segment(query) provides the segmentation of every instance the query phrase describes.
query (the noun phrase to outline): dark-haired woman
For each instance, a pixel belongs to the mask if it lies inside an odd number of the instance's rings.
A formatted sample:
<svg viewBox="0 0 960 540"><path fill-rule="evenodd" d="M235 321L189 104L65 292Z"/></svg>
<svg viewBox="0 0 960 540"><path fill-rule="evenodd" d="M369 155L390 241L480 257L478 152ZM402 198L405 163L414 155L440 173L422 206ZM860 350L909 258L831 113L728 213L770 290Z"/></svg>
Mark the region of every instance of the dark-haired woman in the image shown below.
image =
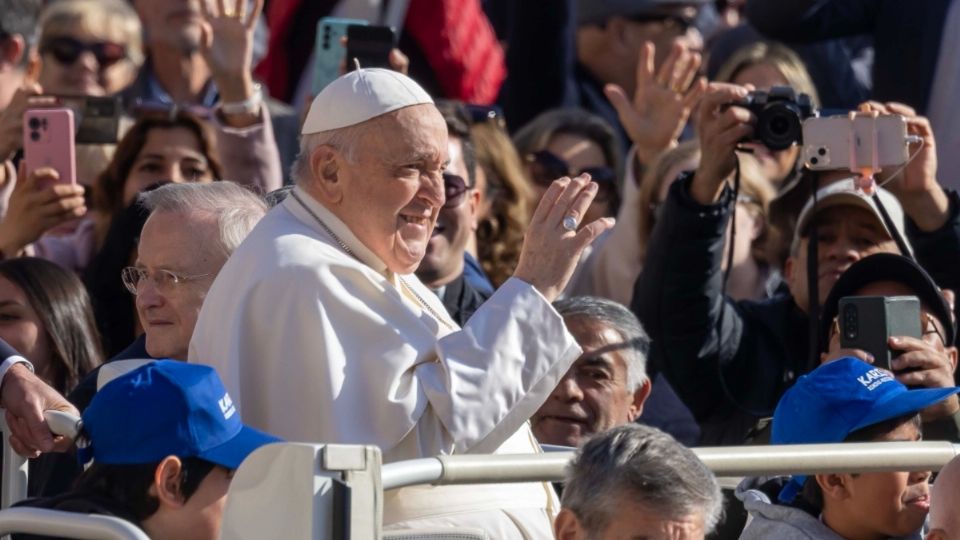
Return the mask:
<svg viewBox="0 0 960 540"><path fill-rule="evenodd" d="M89 298L84 286L75 274L51 262L37 258L25 257L0 262L0 336L32 363L38 376L62 394L69 392L83 376L102 362L102 356Z"/></svg>

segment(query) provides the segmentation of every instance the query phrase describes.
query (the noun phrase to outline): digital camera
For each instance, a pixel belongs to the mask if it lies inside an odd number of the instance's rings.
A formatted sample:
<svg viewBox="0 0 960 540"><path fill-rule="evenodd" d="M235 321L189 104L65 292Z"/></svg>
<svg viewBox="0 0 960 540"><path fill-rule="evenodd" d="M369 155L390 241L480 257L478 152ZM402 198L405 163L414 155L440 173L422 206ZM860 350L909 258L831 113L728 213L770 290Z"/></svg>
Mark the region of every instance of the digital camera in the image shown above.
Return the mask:
<svg viewBox="0 0 960 540"><path fill-rule="evenodd" d="M768 92L756 91L749 93L745 99L737 104L751 111L757 118L752 141L757 141L774 151L784 150L796 143L802 142L803 121L816 115L816 111L809 96L803 93L797 94L792 87L779 86L771 88Z"/></svg>

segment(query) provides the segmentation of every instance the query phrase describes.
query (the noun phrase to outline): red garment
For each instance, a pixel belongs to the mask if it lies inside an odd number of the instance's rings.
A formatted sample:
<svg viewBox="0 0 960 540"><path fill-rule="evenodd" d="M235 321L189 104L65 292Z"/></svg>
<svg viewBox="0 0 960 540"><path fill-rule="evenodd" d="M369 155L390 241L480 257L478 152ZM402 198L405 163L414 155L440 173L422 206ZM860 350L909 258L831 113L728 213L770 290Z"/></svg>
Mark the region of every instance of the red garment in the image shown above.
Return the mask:
<svg viewBox="0 0 960 540"><path fill-rule="evenodd" d="M495 101L506 75L504 52L487 17L481 7L480 0L410 0L405 29L422 49L443 90L445 97L471 103L489 104Z"/></svg>
<svg viewBox="0 0 960 540"><path fill-rule="evenodd" d="M293 92L289 70L289 64L282 59L286 52L287 35L293 23L298 8L304 0L271 0L266 9L266 17L269 29L269 36L267 53L254 70L255 76L267 86L270 95L276 99L288 101Z"/></svg>

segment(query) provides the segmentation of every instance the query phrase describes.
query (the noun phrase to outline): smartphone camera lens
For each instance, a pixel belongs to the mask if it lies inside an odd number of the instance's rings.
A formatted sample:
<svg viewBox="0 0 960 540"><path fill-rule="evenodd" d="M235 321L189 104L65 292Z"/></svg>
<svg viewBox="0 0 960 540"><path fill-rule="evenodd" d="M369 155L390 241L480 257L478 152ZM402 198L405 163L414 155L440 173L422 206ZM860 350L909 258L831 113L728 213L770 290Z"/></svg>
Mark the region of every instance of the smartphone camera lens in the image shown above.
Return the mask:
<svg viewBox="0 0 960 540"><path fill-rule="evenodd" d="M851 305L844 306L842 317L843 317L843 332L846 339L853 340L858 337L858 314L855 306Z"/></svg>
<svg viewBox="0 0 960 540"><path fill-rule="evenodd" d="M39 132L34 130L30 131L30 136L31 140L35 142L40 140L41 136Z"/></svg>
<svg viewBox="0 0 960 540"><path fill-rule="evenodd" d="M34 117L29 119L28 126L29 124L30 129L35 130L39 129L41 124L40 120Z"/></svg>
<svg viewBox="0 0 960 540"><path fill-rule="evenodd" d="M812 165L816 165L819 163L819 159L815 157L811 157L810 160L809 160Z"/></svg>
<svg viewBox="0 0 960 540"><path fill-rule="evenodd" d="M825 156L827 152L826 148L822 147L820 147L817 152L820 156Z"/></svg>

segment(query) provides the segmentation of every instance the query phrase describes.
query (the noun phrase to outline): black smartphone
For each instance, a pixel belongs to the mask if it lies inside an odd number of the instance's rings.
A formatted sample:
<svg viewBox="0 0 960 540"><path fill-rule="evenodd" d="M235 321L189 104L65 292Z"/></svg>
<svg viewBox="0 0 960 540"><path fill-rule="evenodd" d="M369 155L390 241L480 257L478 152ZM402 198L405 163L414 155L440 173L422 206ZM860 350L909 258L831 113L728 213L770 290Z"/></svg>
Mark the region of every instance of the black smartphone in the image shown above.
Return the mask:
<svg viewBox="0 0 960 540"><path fill-rule="evenodd" d="M901 353L890 349L888 343L891 336L902 336L922 338L920 302L916 296L856 296L840 298L838 312L841 347L860 349L873 355L875 366L890 370L891 361Z"/></svg>
<svg viewBox="0 0 960 540"><path fill-rule="evenodd" d="M389 54L396 45L396 36L393 28L386 26L374 26L352 25L347 28L347 72L355 70L357 61L362 69L375 67L390 68L389 59Z"/></svg>
<svg viewBox="0 0 960 540"><path fill-rule="evenodd" d="M75 144L113 144L118 142L121 118L124 112L121 98L117 96L110 97L96 96L57 96L58 101L73 111L76 122Z"/></svg>

